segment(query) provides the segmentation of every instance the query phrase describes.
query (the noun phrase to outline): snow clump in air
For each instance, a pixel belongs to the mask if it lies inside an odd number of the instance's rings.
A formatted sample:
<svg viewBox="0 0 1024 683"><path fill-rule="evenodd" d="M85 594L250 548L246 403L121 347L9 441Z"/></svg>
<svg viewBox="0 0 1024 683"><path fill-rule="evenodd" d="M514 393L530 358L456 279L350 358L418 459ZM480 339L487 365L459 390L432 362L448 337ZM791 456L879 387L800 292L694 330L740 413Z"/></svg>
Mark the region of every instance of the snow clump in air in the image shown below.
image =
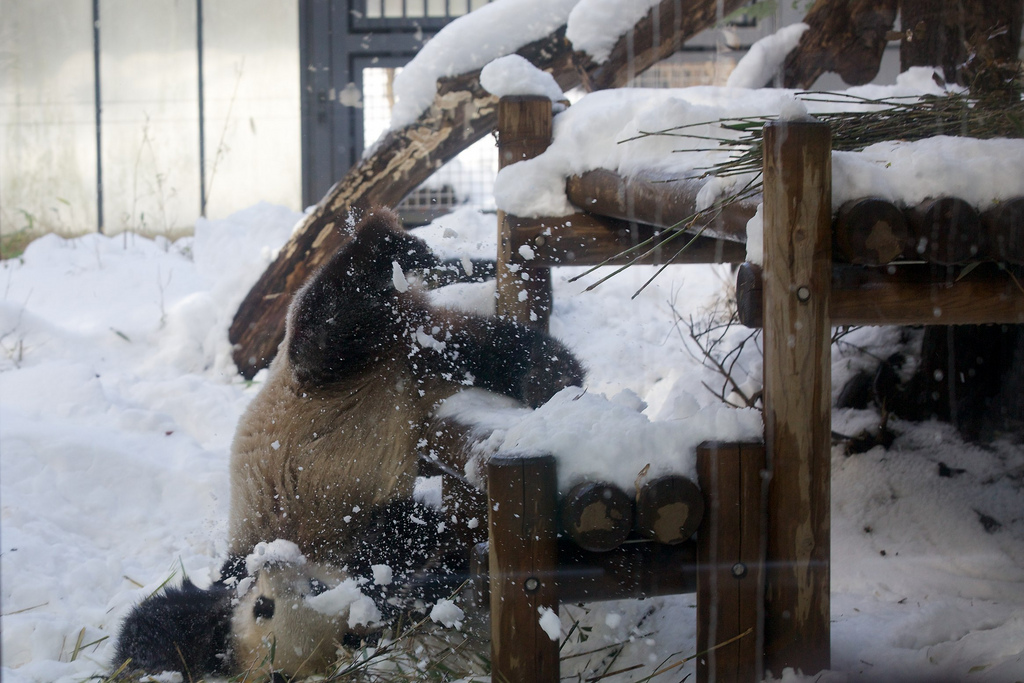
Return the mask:
<svg viewBox="0 0 1024 683"><path fill-rule="evenodd" d="M271 542L259 542L245 559L247 573L252 576L268 565L279 564L286 564L301 565L306 563L306 558L295 543L284 539L278 539Z"/></svg>
<svg viewBox="0 0 1024 683"><path fill-rule="evenodd" d="M550 608L540 607L538 609L540 616L538 621L541 628L548 636L553 641L559 641L561 636L561 623L557 613Z"/></svg>
<svg viewBox="0 0 1024 683"><path fill-rule="evenodd" d="M373 578L374 584L382 586L391 584L393 577L393 570L389 565L383 564L376 564L371 566L371 570L373 574Z"/></svg>
<svg viewBox="0 0 1024 683"><path fill-rule="evenodd" d="M381 622L381 615L373 600L362 593L359 586L366 581L363 579L347 578L336 587L314 596L309 596L305 598L307 605L319 613L330 616L348 614L348 625L353 628L359 625L368 625Z"/></svg>
<svg viewBox="0 0 1024 683"><path fill-rule="evenodd" d="M434 622L442 625L447 628L461 629L465 616L463 610L450 600L446 599L440 599L432 608L430 614L430 619Z"/></svg>

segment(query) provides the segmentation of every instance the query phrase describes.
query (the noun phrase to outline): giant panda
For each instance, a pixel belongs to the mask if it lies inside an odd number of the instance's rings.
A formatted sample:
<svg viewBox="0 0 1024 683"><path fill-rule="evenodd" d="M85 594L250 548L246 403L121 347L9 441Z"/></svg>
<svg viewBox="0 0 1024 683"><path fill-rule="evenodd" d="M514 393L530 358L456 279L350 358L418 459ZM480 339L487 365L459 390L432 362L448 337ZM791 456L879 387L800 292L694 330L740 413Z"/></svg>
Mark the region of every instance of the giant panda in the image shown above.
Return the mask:
<svg viewBox="0 0 1024 683"><path fill-rule="evenodd" d="M373 208L355 228L350 240L296 293L288 313L285 338L261 388L239 422L231 449L230 480L229 557L221 571L221 580L205 591L188 582L145 600L129 614L119 635L114 664L150 671L171 670L190 678L206 673L276 671L289 677L321 670L335 659L338 643L364 636L418 599L435 599L458 581L449 562L455 551L441 512L412 501L419 456L432 413L440 401L469 386L491 390L536 408L562 388L583 383L585 369L567 348L544 332L495 317L482 317L434 307L406 277L406 272L437 267L438 261L423 242L407 233L392 210ZM376 609L376 621L353 616L354 607L326 614L309 606L353 576L362 582ZM261 562L256 551L279 539L296 545L299 557ZM384 564L394 573L390 583L374 582L374 573Z"/></svg>

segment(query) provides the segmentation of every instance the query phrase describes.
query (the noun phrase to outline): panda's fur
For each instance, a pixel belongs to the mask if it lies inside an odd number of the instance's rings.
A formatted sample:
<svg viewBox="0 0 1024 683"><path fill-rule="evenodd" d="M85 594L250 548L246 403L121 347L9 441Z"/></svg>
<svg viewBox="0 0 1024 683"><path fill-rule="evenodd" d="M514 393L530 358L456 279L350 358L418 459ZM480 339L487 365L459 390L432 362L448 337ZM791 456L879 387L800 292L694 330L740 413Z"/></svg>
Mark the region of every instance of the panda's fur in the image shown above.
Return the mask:
<svg viewBox="0 0 1024 683"><path fill-rule="evenodd" d="M215 671L279 670L290 676L320 670L334 658L338 643L348 636L363 636L367 629L350 625L346 614L326 618L305 606L305 600L325 586L333 587L346 577L362 577L385 622L418 598L436 599L459 582L450 561L453 551L441 514L411 501L426 426L437 403L466 386L482 387L537 407L562 388L583 383L583 367L565 347L545 333L508 321L433 308L415 287L408 287L404 272L435 267L438 261L422 241L404 232L394 212L376 208L356 227L352 239L297 292L288 314L285 338L260 391L240 420L232 447L229 557L220 582L206 592L189 585L160 594L138 606L125 622L117 649L116 666L131 657L139 668L155 671L162 657L164 668L193 676ZM259 543L277 539L295 542L307 560L302 564L266 567L250 577L244 560ZM163 634L146 621L163 617L171 601L189 601L204 608L188 608L219 624L197 640L181 623ZM373 564L391 565L396 579L387 587L373 587L369 580ZM223 632L225 595L230 595L229 636L217 646ZM181 656L182 649L203 654ZM227 588L235 580L243 590ZM206 654L217 649L215 661Z"/></svg>

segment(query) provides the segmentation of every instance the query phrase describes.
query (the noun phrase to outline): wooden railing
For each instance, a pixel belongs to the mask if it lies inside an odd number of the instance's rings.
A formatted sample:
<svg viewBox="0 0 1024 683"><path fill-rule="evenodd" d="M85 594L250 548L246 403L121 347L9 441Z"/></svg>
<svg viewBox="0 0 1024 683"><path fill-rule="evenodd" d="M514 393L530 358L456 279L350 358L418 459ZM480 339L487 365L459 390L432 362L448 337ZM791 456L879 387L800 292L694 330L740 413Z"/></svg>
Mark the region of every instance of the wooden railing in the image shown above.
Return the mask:
<svg viewBox="0 0 1024 683"><path fill-rule="evenodd" d="M698 538L698 650L713 652L698 663L698 680L757 681L767 669L779 676L786 666L809 673L828 668L830 661L829 585L830 539L831 327L837 325L1024 323L1024 291L1013 270L1024 264L1024 198L1011 198L980 215L962 199L942 196L906 209L874 197L843 204L834 218L831 203L831 144L828 126L814 122L777 122L764 127L763 265L743 264L738 271L737 298L742 323L764 329L764 384L765 450L763 466L741 446L738 458L703 455L698 467L707 510ZM617 254L651 236L663 241L673 234L665 229L693 215L697 186L650 176L623 178L606 171L592 171L567 182L572 203L587 210L565 217L525 219L499 213L498 311L528 324L546 327L551 305L549 266L628 262ZM556 609L563 582L553 581L524 601L525 577L555 572L560 558L553 520L553 484L524 465L498 464L491 474L491 499L520 501L508 518L503 502L491 520L490 572L495 674L513 680L556 680L556 646L541 632L520 640L516 629L537 627L536 608ZM741 263L744 259L745 220L754 212L751 204L738 204L703 228L703 235L681 254L675 245L653 250L643 263ZM550 103L540 97L503 99L499 109L499 153L503 164L539 155L550 141ZM739 616L708 613L738 589ZM528 646L540 648L538 669L522 674ZM512 549L526 542L539 563L525 565ZM742 480L722 490L722 477ZM724 474L737 461L739 474ZM747 627L754 629L752 638L741 637ZM523 484L535 477L547 483Z"/></svg>

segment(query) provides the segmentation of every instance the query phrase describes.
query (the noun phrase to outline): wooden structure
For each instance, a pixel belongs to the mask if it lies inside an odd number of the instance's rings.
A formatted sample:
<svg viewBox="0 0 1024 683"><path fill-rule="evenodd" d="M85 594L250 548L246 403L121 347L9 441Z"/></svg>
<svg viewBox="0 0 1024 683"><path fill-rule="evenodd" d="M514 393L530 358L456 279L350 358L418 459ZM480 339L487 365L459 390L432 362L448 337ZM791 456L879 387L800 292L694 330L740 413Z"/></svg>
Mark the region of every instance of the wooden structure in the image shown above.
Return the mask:
<svg viewBox="0 0 1024 683"><path fill-rule="evenodd" d="M761 667L758 647L760 591L764 569L761 531L763 444L702 444L697 450L699 486L680 476L650 481L637 492L635 503L623 492L605 483L586 483L574 488L560 503L557 498L554 457L499 454L487 463L489 542L478 546L474 575L478 603L491 609L492 675L494 680L529 683L557 683L561 636L542 620L545 613L557 613L559 602L598 601L697 592L698 649L707 653L696 662L701 679L739 683ZM622 530L622 541L614 546L602 532L608 529ZM598 539L601 550L587 549ZM639 522L625 527L626 519ZM697 542L689 539L697 531Z"/></svg>
<svg viewBox="0 0 1024 683"><path fill-rule="evenodd" d="M741 487L711 494L704 482L715 478L702 469L701 482L710 512L698 537L713 544L722 555L701 555L698 574L707 577L710 604L720 605L728 592L722 557L752 557L751 540L740 533L737 547L722 547L727 537L717 525L763 525L766 552L763 578L746 584L743 591L756 590L754 614L762 607L763 620L754 619L756 652L743 654L718 649L698 667L698 680L760 680L764 670L780 675L785 666L811 673L829 667L830 457L830 338L833 325L1024 323L1024 290L1009 270L1024 265L1024 198L1012 199L981 215L958 197L940 197L905 210L879 199L867 198L842 206L833 221L831 202L831 144L828 126L814 122L769 123L764 130L764 264L740 266L736 294L742 323L764 328L765 518L745 517L757 495ZM500 214L500 269L530 268L530 272L561 264L592 265L627 261L614 255L653 235L663 244L673 233L665 230L693 214L694 187L662 184L650 177L622 178L607 171L595 171L568 180L569 197L585 211L567 217L528 219ZM755 207L741 204L714 218L699 237L681 254L675 244L647 249L641 263L741 263L745 253L743 226ZM549 289L537 303L515 277L498 282L498 307L527 324L544 326L550 307ZM699 606L699 648L715 647L751 620L744 607L728 629ZM532 98L509 98L499 104L499 120L550 116L550 105ZM491 559L492 578L515 572L499 550ZM499 128L499 146L516 145L514 129ZM530 143L529 157L538 154L547 143L539 132ZM494 632L498 649L509 635L498 626ZM541 124L520 122L519 129L541 131ZM750 570L748 562L736 559L736 574ZM555 594L545 594L543 605L553 609ZM739 506L743 522L726 516ZM491 534L501 533L502 520L496 519ZM713 635L705 630L711 622L719 626ZM506 617L499 611L491 614L498 623ZM495 658L495 672L501 672L502 660ZM754 476L743 467L740 478Z"/></svg>
<svg viewBox="0 0 1024 683"><path fill-rule="evenodd" d="M416 120L383 136L372 153L353 166L323 197L305 218L241 303L229 329L229 339L234 347L232 356L241 374L249 380L272 360L284 335L286 312L293 293L351 237L345 227L350 211L360 212L377 205L394 206L455 155L494 130L497 119L497 98L481 87L478 70L439 79L433 102ZM687 40L743 5L746 0L661 0L617 39L607 60L598 65L583 53L574 52L563 26L515 51L537 68L549 72L564 91L581 84L589 91L620 86L657 62L677 52ZM319 95L323 82L316 81L307 95L317 97L316 105L304 108L304 114L319 116ZM314 10L326 8L329 0L316 0Z"/></svg>

